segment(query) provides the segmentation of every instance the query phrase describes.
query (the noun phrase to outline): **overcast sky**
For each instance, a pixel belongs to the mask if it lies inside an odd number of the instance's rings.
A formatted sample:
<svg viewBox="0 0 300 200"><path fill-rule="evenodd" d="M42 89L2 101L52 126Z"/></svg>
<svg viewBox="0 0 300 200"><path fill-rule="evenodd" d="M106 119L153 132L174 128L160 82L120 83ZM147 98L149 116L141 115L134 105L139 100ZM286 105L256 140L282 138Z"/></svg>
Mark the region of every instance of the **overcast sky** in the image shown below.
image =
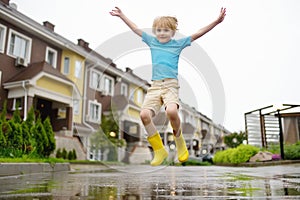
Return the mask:
<svg viewBox="0 0 300 200"><path fill-rule="evenodd" d="M128 27L118 18L110 16L108 12L116 5L120 7L127 16L141 28L150 28L155 17L161 15L168 15L177 16L179 23L179 32L183 35L190 35L202 27L208 24L217 17L222 6L227 8L227 15L223 23L204 36L195 41L193 45L200 46L213 63L219 76L224 89L225 119L216 121L231 131L237 131L244 130L244 113L262 107L280 103L295 104L300 104L299 84L300 66L300 0L224 0L218 1L200 0L180 1L176 2L169 0L162 1L158 0L147 1L131 0L124 1L78 0L11 0L11 3L16 3L21 12L38 22L49 21L55 25L55 32L75 43L81 38L89 42L91 48L95 49L115 36L128 31ZM181 74L191 87L188 91L194 93L189 96L185 95L181 97L183 101L188 103L207 116L213 119L214 107L209 87L202 73L193 73L193 67L186 67L190 60L182 60L179 67ZM151 62L142 57L143 52L135 52L119 58L112 58L119 68L130 67L137 70ZM110 52L103 52L104 57L111 57ZM192 87L192 81L196 81L198 86ZM223 101L222 94L219 100ZM188 74L192 75L190 79Z"/></svg>

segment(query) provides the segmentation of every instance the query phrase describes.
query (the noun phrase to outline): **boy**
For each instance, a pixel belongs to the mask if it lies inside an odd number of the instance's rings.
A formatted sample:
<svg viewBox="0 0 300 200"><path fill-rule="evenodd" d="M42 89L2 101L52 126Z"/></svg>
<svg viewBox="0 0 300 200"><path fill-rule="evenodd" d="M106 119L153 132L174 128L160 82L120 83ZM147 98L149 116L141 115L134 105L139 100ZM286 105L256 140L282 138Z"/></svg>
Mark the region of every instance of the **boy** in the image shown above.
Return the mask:
<svg viewBox="0 0 300 200"><path fill-rule="evenodd" d="M138 28L136 24L131 21L117 6L109 13L113 16L116 16L122 19L125 24L135 33L142 38L143 43L144 42L150 47L152 60L152 80L153 82L147 92L140 115L142 121L148 135L148 141L152 147L154 152L154 157L150 164L154 166L160 165L168 155L168 153L163 144L159 133L153 123L152 119L159 110L162 105L164 105L167 117L169 118L173 131L174 138L177 149L178 159L181 163L187 161L189 155L184 138L183 138L180 119L178 114L179 104L179 99L178 92L179 88L178 79L178 62L181 51L186 47L191 45L191 42L201 37L223 21L226 15L226 8L221 8L219 16L216 20L196 32L190 36L183 38L177 40L173 39L177 29L177 20L175 17L167 16L158 17L153 21L152 31L155 36L150 35Z"/></svg>

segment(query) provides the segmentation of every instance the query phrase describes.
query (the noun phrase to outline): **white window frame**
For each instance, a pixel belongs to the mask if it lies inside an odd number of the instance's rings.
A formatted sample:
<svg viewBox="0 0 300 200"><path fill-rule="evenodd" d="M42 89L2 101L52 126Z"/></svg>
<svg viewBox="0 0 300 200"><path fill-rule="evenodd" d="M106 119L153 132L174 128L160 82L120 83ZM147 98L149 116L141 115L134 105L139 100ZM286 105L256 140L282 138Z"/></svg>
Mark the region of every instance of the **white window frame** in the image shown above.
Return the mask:
<svg viewBox="0 0 300 200"><path fill-rule="evenodd" d="M5 26L1 24L0 25L0 53L4 53L5 43L7 29L6 26Z"/></svg>
<svg viewBox="0 0 300 200"><path fill-rule="evenodd" d="M88 121L96 123L100 123L101 121L102 105L103 104L101 104L96 101L89 101L88 112L89 112L88 116ZM98 111L93 109L94 110L90 110L92 109L92 106L98 106Z"/></svg>
<svg viewBox="0 0 300 200"><path fill-rule="evenodd" d="M83 65L82 67L82 62L78 60L75 61L75 66L74 75L76 78L81 79L82 73L82 69Z"/></svg>
<svg viewBox="0 0 300 200"><path fill-rule="evenodd" d="M129 93L129 99L134 102L135 98L135 88L131 87Z"/></svg>
<svg viewBox="0 0 300 200"><path fill-rule="evenodd" d="M128 95L128 85L124 83L121 83L121 86L120 91L121 95L123 95L127 97Z"/></svg>
<svg viewBox="0 0 300 200"><path fill-rule="evenodd" d="M102 84L101 84L103 88L100 88L108 95L113 96L114 92L114 88L115 82L114 78L109 76L105 74L104 74L102 79L101 79ZM107 80L111 81L111 85L110 87L108 86L107 85L106 79L109 79Z"/></svg>
<svg viewBox="0 0 300 200"><path fill-rule="evenodd" d="M64 56L64 63L63 70L63 74L68 75L70 74L70 58L66 56L65 58ZM68 66L66 66L66 60L68 60ZM66 71L67 68L67 73Z"/></svg>
<svg viewBox="0 0 300 200"><path fill-rule="evenodd" d="M143 91L140 89L138 89L137 92L137 102L138 104L142 104L143 102Z"/></svg>
<svg viewBox="0 0 300 200"><path fill-rule="evenodd" d="M30 62L31 52L32 43L32 39L14 30L10 29L9 30L8 44L7 51L7 55L8 55L14 58L20 57L24 58L26 62ZM26 40L28 42L26 47L25 50L25 56L22 57L21 55L15 55L11 53L10 52L11 48L11 44L12 36L13 34L24 40Z"/></svg>
<svg viewBox="0 0 300 200"><path fill-rule="evenodd" d="M100 82L102 74L99 72L95 70L91 70L90 75L90 88L100 91L101 89L101 82ZM93 75L95 74L97 80L95 80Z"/></svg>
<svg viewBox="0 0 300 200"><path fill-rule="evenodd" d="M57 66L57 54L58 54L56 50L50 47L47 47L46 50L46 55L45 59L50 65L52 64L48 62L49 56L50 51L52 54L53 52L53 58L52 62L54 63L52 65L55 69Z"/></svg>

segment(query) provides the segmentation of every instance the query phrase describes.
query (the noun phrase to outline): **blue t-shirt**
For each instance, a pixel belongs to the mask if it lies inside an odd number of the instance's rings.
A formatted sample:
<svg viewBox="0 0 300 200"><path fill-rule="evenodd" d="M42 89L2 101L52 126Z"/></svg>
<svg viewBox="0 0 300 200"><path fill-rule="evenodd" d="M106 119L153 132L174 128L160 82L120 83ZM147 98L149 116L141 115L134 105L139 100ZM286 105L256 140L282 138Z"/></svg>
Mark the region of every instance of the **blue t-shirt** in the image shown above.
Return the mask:
<svg viewBox="0 0 300 200"><path fill-rule="evenodd" d="M152 60L152 80L159 80L167 78L173 78L177 79L178 73L178 63L180 54L182 50L186 47L191 45L191 37L185 37L177 40L173 39L166 43L160 43L157 39L157 38L144 32L142 34L142 41L144 42L150 47Z"/></svg>

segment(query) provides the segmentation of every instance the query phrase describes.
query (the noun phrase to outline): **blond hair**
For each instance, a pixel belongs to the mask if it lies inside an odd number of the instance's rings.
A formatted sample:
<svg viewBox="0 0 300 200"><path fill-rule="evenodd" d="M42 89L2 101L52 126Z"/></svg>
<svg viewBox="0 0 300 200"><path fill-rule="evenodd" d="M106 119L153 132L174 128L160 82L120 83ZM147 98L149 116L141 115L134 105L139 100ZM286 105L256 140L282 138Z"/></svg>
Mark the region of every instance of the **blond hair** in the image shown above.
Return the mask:
<svg viewBox="0 0 300 200"><path fill-rule="evenodd" d="M157 28L168 28L174 31L178 30L177 29L178 22L176 17L168 16L161 16L156 18L155 18L153 23L152 30L154 33Z"/></svg>

